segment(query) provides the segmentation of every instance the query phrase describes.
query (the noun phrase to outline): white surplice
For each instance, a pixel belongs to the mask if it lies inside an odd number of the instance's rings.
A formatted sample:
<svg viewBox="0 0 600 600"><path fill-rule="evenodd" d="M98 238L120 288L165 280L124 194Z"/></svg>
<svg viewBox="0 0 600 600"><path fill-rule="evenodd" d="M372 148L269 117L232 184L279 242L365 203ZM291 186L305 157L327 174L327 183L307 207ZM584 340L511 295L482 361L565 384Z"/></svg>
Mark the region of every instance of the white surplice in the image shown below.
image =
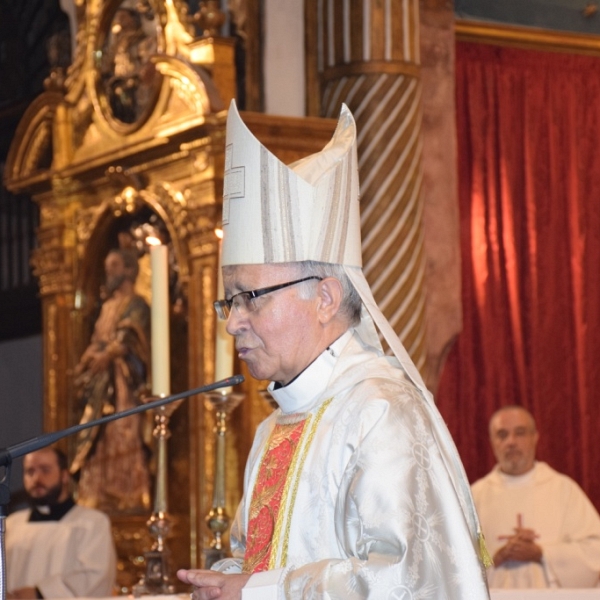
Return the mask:
<svg viewBox="0 0 600 600"><path fill-rule="evenodd" d="M357 335L348 331L287 387L270 390L280 407L259 426L246 468L245 495L238 510L231 537L234 557L212 567L225 572L239 572L244 554L250 501L262 457L276 422L296 414L309 416L289 473L280 511L282 518L273 537L274 568L251 576L242 598L363 599L475 600L489 598L483 568L478 556L477 540L469 527L460 503L470 503L470 496L459 499L446 467L447 458L458 456L438 434L441 419L437 410L406 377L394 358L385 358L363 346Z"/></svg>
<svg viewBox="0 0 600 600"><path fill-rule="evenodd" d="M21 510L9 515L6 521L6 540L7 588L9 592L24 587L37 587L44 598L91 597L106 597L112 595L116 574L116 557L109 518L101 512L75 505L59 521L41 521L29 522L30 509Z"/></svg>
<svg viewBox="0 0 600 600"><path fill-rule="evenodd" d="M525 528L533 529L539 536L535 542L542 547L543 557L542 563L510 561L496 568L490 568L488 574L490 588L534 588L557 587L571 588L592 587L597 586L600 572L600 516L580 487L571 478L559 473L543 462L536 462L533 469L521 476L512 476L502 473L497 466L486 476L473 484L472 490L489 551L493 555L506 541L500 538L513 534L518 522Z"/></svg>

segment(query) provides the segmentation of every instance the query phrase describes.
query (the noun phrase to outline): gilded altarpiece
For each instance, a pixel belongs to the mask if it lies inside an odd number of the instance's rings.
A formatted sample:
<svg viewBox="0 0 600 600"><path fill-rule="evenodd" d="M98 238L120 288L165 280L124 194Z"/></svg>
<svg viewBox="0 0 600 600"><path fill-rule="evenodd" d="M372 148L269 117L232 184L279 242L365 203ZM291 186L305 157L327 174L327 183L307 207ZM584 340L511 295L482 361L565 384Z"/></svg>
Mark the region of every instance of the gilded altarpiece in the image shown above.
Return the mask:
<svg viewBox="0 0 600 600"><path fill-rule="evenodd" d="M89 340L103 276L103 260L115 243L119 224L145 221L149 217L164 225L176 269L181 305L171 312L171 391L175 393L211 382L214 364L214 319L211 306L216 294L217 239L215 235L221 208L225 107L234 94L235 82L232 41L208 36L196 37L190 18L178 3L104 2L97 0L79 4L77 45L73 63L67 73L52 73L45 92L31 105L20 124L8 158L6 184L12 191L31 193L40 208L39 246L32 259L42 296L44 360L44 429L51 432L77 423L82 412L74 393L74 369ZM169 545L174 566L199 565L210 534L203 523L210 506L212 479L212 422L201 398L192 398L180 405L171 418L168 460L169 510L173 523ZM142 556L153 543L146 524L152 507L126 514L111 513L120 560L118 581L121 589L130 588L143 571ZM237 471L233 471L235 484L231 488L231 512L239 497ZM72 439L63 443L72 456Z"/></svg>
<svg viewBox="0 0 600 600"><path fill-rule="evenodd" d="M75 368L89 340L100 299L104 257L116 245L123 223L160 223L168 241L177 278L178 303L173 300L170 318L172 394L212 382L215 369L215 317L212 304L217 294L218 241L215 232L220 220L224 162L226 108L235 94L234 50L232 41L214 36L210 21L201 24L174 0L140 2L91 0L77 3L79 25L74 60L67 73L53 72L42 95L28 108L14 138L5 169L7 187L15 193L30 193L41 209L37 248L32 259L42 298L44 374L44 431L56 431L78 423L81 413L74 389ZM168 546L173 567L201 566L212 537L204 522L211 507L214 475L214 417L199 397L185 400L171 416L168 446L168 502L172 525ZM256 426L272 410L259 391L265 384L248 378L240 389L246 398L232 416L227 451L226 509L232 517L241 494L244 464ZM248 113L244 117L257 136L287 163L325 146L336 123L325 119L288 119ZM119 556L118 591L129 591L144 571L143 554L153 543L146 523L152 506L136 513L110 514ZM74 441L62 440L72 458ZM243 365L235 365L237 372L245 373ZM198 24L204 35L194 34Z"/></svg>

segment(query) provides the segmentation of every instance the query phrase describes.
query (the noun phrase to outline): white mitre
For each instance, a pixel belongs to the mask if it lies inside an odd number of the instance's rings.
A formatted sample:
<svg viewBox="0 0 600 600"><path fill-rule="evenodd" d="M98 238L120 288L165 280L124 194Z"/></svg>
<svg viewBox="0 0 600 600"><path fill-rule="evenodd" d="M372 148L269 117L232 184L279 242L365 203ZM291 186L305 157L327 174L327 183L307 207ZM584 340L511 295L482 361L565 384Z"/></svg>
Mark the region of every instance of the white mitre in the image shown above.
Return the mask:
<svg viewBox="0 0 600 600"><path fill-rule="evenodd" d="M307 157L288 167L263 146L241 120L234 101L232 101L227 122L223 211L224 238L222 252L222 265L279 263L311 260L361 267L360 217L358 199L359 191L354 121L348 108L344 106L337 128L331 141L322 151Z"/></svg>
<svg viewBox="0 0 600 600"><path fill-rule="evenodd" d="M453 482L459 500L475 541L480 535L480 527L471 497L468 481L453 441L417 369L391 326L378 307L362 271L358 175L355 121L348 107L343 105L337 127L331 140L322 151L287 166L261 144L242 121L234 101L232 101L227 120L223 208L223 226L222 265L285 263L310 260L342 265L363 300L361 323L355 330L364 343L383 353L376 325L406 374L421 392L431 417L440 452Z"/></svg>
<svg viewBox="0 0 600 600"><path fill-rule="evenodd" d="M234 101L232 100L227 121L223 209L223 228L222 265L284 263L310 260L342 265L362 298L364 308L358 332L363 342L382 352L382 348L373 320L410 379L430 398L419 373L391 326L376 304L362 270L359 193L355 120L347 106L343 104L336 129L330 142L320 151L287 166L261 144L242 121Z"/></svg>

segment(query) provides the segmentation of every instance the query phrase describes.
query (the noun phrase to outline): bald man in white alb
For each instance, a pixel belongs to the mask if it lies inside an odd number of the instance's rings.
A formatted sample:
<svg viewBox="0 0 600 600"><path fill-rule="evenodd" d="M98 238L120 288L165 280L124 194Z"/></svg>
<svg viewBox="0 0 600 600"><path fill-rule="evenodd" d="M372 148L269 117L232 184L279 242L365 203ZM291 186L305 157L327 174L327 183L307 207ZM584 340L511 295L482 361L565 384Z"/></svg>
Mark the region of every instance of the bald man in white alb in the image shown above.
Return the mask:
<svg viewBox="0 0 600 600"><path fill-rule="evenodd" d="M557 472L545 463L534 460L539 435L533 416L524 408L517 406L507 406L496 412L489 421L490 441L498 463L489 474L473 484L472 491L489 551L494 558L494 566L488 569L489 588L543 588L552 587L573 588L594 587L598 584L600 569L600 516L579 486L570 478Z"/></svg>

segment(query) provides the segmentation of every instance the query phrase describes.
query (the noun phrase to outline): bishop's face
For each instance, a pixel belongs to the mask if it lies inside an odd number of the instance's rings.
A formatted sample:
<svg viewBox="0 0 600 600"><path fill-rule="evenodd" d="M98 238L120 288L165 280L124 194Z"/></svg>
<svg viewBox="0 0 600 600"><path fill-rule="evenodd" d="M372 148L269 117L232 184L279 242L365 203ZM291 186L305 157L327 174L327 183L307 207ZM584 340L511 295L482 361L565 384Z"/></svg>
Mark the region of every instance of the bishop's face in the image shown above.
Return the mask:
<svg viewBox="0 0 600 600"><path fill-rule="evenodd" d="M291 285L256 298L253 302L253 311L233 308L227 322L227 331L235 337L236 350L240 359L245 361L253 377L279 382L283 385L288 383L314 360L321 352L321 329L317 314L318 296L308 299L301 296L299 285ZM226 299L242 292L255 290L293 281L302 277L296 268L288 265L239 265L225 267L222 272Z"/></svg>
<svg viewBox="0 0 600 600"><path fill-rule="evenodd" d="M519 408L510 408L497 413L493 418L490 424L490 438L493 451L502 472L511 475L521 475L532 469L535 461L535 453L538 437L534 422L529 413Z"/></svg>

